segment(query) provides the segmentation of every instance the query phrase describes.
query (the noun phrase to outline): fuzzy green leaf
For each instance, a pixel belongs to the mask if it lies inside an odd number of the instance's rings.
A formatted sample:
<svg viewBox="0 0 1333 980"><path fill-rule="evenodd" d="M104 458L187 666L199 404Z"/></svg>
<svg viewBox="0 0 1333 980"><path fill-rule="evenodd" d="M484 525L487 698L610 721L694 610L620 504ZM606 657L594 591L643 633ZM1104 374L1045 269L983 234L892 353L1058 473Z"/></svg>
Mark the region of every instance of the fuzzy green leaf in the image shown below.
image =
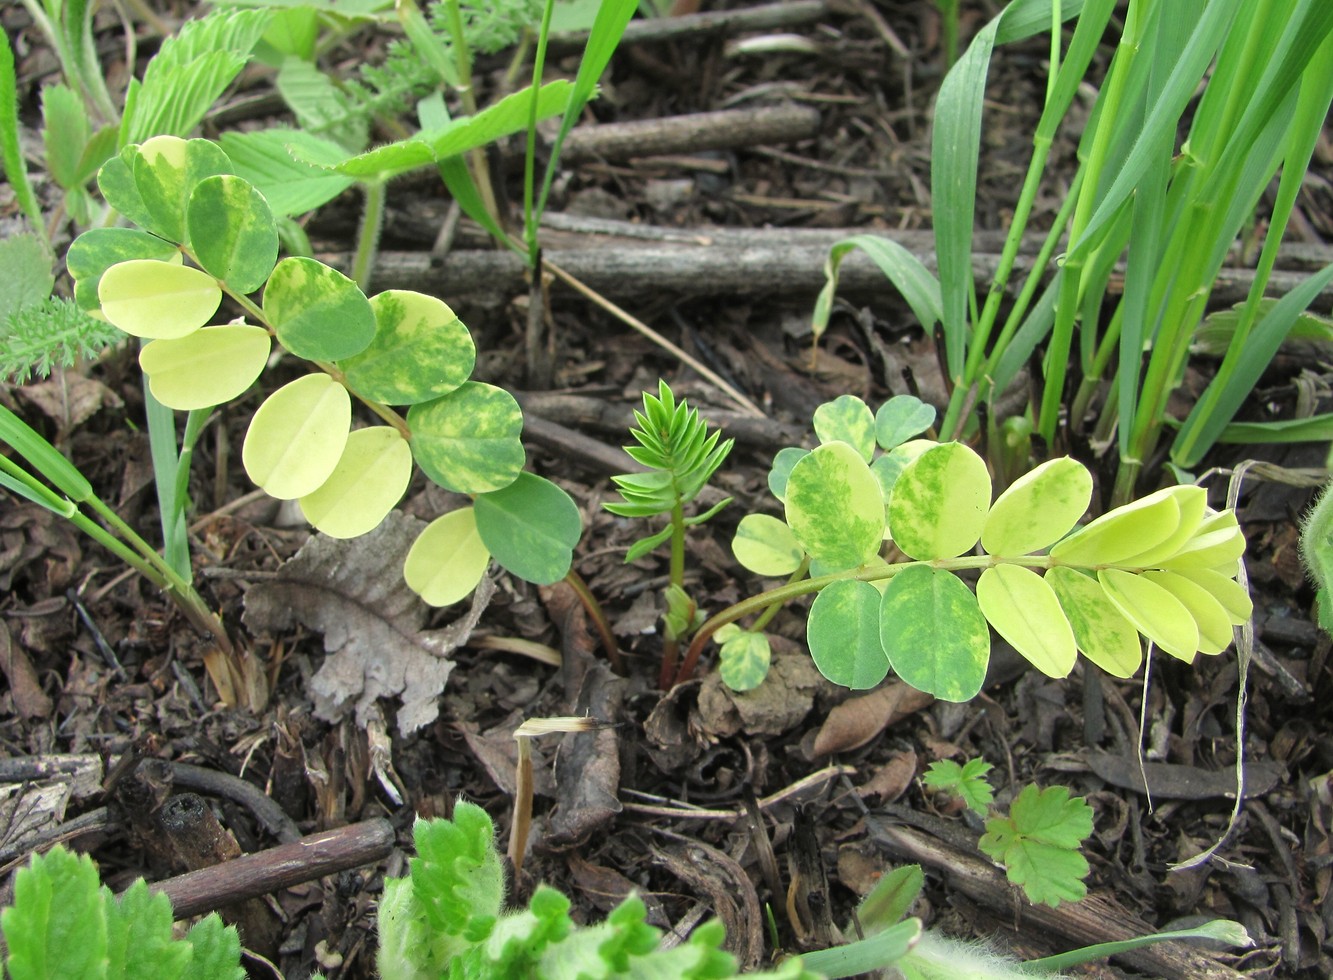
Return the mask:
<svg viewBox="0 0 1333 980"><path fill-rule="evenodd" d="M990 502L991 482L985 463L974 451L960 443L947 443L927 450L909 463L894 484L888 507L889 527L895 543L909 557L919 560L930 560L957 557L972 549L980 537Z"/></svg>
<svg viewBox="0 0 1333 980"><path fill-rule="evenodd" d="M516 480L526 459L521 439L522 413L514 397L502 389L470 380L448 394L430 401L413 405L408 414L413 456L429 478L445 488L464 493L481 493L501 489Z"/></svg>
<svg viewBox="0 0 1333 980"><path fill-rule="evenodd" d="M461 801L455 807L453 821L419 820L414 824L413 833L417 856L410 861L413 890L433 930L450 935L465 935L478 940L489 931L501 910L504 894L504 870L493 842L493 825L487 813L476 805Z"/></svg>
<svg viewBox="0 0 1333 980"><path fill-rule="evenodd" d="M0 928L10 949L6 966L10 980L45 980L63 977L96 978L105 976L108 966L107 929L98 873L90 858L58 848L45 855L35 854L29 866L19 871L15 879L13 905L0 913Z"/></svg>
<svg viewBox="0 0 1333 980"><path fill-rule="evenodd" d="M476 527L483 543L500 565L523 580L540 585L550 585L561 580L570 572L574 549L582 533L582 520L577 506L565 491L550 481L529 473L522 473L507 487L477 495L475 502Z"/></svg>
<svg viewBox="0 0 1333 980"><path fill-rule="evenodd" d="M263 309L280 342L295 355L312 360L339 360L364 352L376 334L376 317L372 306L355 282L336 270L314 259L296 256L283 259L274 269L263 295Z"/></svg>
<svg viewBox="0 0 1333 980"><path fill-rule="evenodd" d="M821 444L839 441L847 443L857 450L866 462L870 462L875 446L876 425L874 416L867 405L861 399L851 395L842 395L833 401L822 404L815 409L813 416L813 425Z"/></svg>
<svg viewBox="0 0 1333 980"><path fill-rule="evenodd" d="M309 154L335 154L341 151L337 145L304 130L275 128L247 132L225 131L219 137L220 145L232 161L238 175L247 180L262 193L273 213L279 216L294 216L304 214L332 200L354 183L353 178L325 170L295 159L288 150L289 146L305 147Z"/></svg>
<svg viewBox="0 0 1333 980"><path fill-rule="evenodd" d="M816 667L831 682L855 690L869 689L877 685L888 675L889 663L880 636L880 592L868 583L852 579L835 581L819 592L810 610L807 626L807 642Z"/></svg>
<svg viewBox="0 0 1333 980"><path fill-rule="evenodd" d="M154 980L174 980L183 976L192 959L193 951L191 944L173 941L173 912L170 900L163 893L151 893L143 879L139 879L116 900L108 899L105 903L110 967L106 975L108 980L137 980L150 977ZM192 977L208 976L200 972L191 972Z"/></svg>
<svg viewBox="0 0 1333 980"><path fill-rule="evenodd" d="M212 980L244 980L247 974L244 968L240 966L241 946L239 936L235 927L225 925L216 913L212 913L193 925L186 935L185 940L194 950L189 965L189 977L194 978L208 978Z"/></svg>
<svg viewBox="0 0 1333 980"><path fill-rule="evenodd" d="M6 271L0 279L0 322L27 307L41 303L49 298L54 284L50 258L40 240L33 234L16 234L0 240L0 267Z"/></svg>
<svg viewBox="0 0 1333 980"><path fill-rule="evenodd" d="M428 524L413 544L404 562L404 581L428 604L439 607L452 604L472 593L484 574L491 558L477 531L474 508L467 507L444 515Z"/></svg>
<svg viewBox="0 0 1333 980"><path fill-rule="evenodd" d="M861 455L847 443L836 442L821 446L799 460L791 471L785 490L785 519L805 551L831 571L858 567L876 554L883 540L884 508L879 485Z"/></svg>
<svg viewBox="0 0 1333 980"><path fill-rule="evenodd" d="M465 325L442 300L418 292L403 290L390 290L378 294L369 301L375 317L375 334L368 347L357 354L340 362L349 386L364 397L390 405L411 405L437 398L458 388L470 375L475 364L476 352L475 345Z"/></svg>
<svg viewBox="0 0 1333 980"><path fill-rule="evenodd" d="M82 185L81 159L89 138L89 116L82 99L74 90L63 84L45 86L41 92L41 101L46 168L52 179L66 191Z"/></svg>
<svg viewBox="0 0 1333 980"><path fill-rule="evenodd" d="M984 681L991 648L988 625L971 590L953 573L916 564L903 569L892 580L880 603L880 639L894 673L914 687L945 701L964 702L976 697Z"/></svg>

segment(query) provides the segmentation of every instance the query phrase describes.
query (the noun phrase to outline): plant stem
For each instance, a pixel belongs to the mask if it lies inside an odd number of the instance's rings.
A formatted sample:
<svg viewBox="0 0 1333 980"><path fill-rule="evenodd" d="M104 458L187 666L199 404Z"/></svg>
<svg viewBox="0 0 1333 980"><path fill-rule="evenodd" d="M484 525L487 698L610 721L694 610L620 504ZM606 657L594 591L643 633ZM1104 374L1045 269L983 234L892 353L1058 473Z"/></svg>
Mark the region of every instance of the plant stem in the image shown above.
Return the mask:
<svg viewBox="0 0 1333 980"><path fill-rule="evenodd" d="M603 609L585 581L572 567L564 579L576 593L599 634L613 671L619 675L626 676L623 660L612 630Z"/></svg>
<svg viewBox="0 0 1333 980"><path fill-rule="evenodd" d="M385 184L384 180L371 180L362 183L365 198L358 233L357 244L351 268L352 278L363 292L369 292L382 227L386 201Z"/></svg>

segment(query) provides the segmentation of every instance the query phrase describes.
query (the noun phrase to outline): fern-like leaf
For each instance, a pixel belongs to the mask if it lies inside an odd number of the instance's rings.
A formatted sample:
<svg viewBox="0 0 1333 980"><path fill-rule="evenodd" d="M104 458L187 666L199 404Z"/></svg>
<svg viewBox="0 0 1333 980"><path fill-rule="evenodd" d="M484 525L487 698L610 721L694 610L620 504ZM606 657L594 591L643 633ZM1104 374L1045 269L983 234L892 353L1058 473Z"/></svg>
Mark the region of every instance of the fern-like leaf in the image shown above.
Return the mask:
<svg viewBox="0 0 1333 980"><path fill-rule="evenodd" d="M107 347L122 339L124 335L111 324L92 318L67 299L49 298L11 313L0 326L0 376L14 383L23 383L31 378L44 379L56 368L72 366L77 360L95 356Z"/></svg>

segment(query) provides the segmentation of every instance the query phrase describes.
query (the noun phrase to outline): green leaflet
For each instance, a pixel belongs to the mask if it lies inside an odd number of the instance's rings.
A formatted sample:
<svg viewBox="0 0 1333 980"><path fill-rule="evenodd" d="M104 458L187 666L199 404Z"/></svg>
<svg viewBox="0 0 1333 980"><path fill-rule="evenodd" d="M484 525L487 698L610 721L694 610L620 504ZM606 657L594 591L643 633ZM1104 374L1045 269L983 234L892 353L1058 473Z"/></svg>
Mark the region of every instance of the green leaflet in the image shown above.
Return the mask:
<svg viewBox="0 0 1333 980"><path fill-rule="evenodd" d="M483 544L501 566L520 578L538 585L552 585L569 574L574 550L582 533L582 521L578 508L566 492L549 480L524 472L506 487L476 496L475 517L477 530Z"/></svg>
<svg viewBox="0 0 1333 980"><path fill-rule="evenodd" d="M252 418L242 449L242 462L250 479L272 496L281 499L296 499L312 493L330 477L341 458L348 439L351 416L350 398L345 388L323 374L310 374L287 384L266 399Z"/></svg>
<svg viewBox="0 0 1333 980"><path fill-rule="evenodd" d="M793 447L786 447L777 453L771 466L767 481L770 490L779 501L785 501L786 486L792 469L798 461L808 454L809 450Z"/></svg>
<svg viewBox="0 0 1333 980"><path fill-rule="evenodd" d="M735 624L727 624L714 635L720 645L719 656L719 669L723 682L732 690L740 692L750 690L761 684L768 672L771 660L771 648L767 636L762 632L743 630Z"/></svg>
<svg viewBox="0 0 1333 980"><path fill-rule="evenodd" d="M465 493L481 493L506 487L516 479L524 464L525 456L521 441L522 413L514 397L502 389L470 380L445 396L412 406L407 415L414 458L429 478L445 488Z"/></svg>
<svg viewBox="0 0 1333 980"><path fill-rule="evenodd" d="M174 136L157 136L138 146L137 151L120 157L128 163L139 200L126 199L132 211L142 205L143 215L121 212L149 231L175 243L187 242L187 211L191 193L199 182L208 177L231 173L231 162L215 143L202 139L185 140ZM118 202L108 197L108 203L120 210Z"/></svg>
<svg viewBox="0 0 1333 980"><path fill-rule="evenodd" d="M365 397L389 405L411 405L431 400L455 390L472 374L476 356L475 344L465 325L442 300L418 292L402 290L389 290L372 297L370 303L375 322L375 334L368 347L357 354L338 363L350 387Z"/></svg>
<svg viewBox="0 0 1333 980"><path fill-rule="evenodd" d="M341 152L336 145L304 130L276 128L247 132L225 131L218 137L221 146L233 163L237 174L247 180L262 193L273 213L280 216L300 215L319 207L336 197L354 183L352 178L328 171L294 159L288 151L287 146L303 146L312 154Z"/></svg>
<svg viewBox="0 0 1333 980"><path fill-rule="evenodd" d="M889 527L895 543L907 555L919 561L955 557L972 549L980 537L990 502L991 482L985 463L974 451L960 443L945 443L927 450L908 464L894 484L888 506Z"/></svg>
<svg viewBox="0 0 1333 980"><path fill-rule="evenodd" d="M876 421L869 408L861 399L851 395L842 395L833 401L822 404L816 408L813 417L813 425L821 444L839 441L847 443L857 450L866 462L870 462L875 447Z"/></svg>
<svg viewBox="0 0 1333 980"><path fill-rule="evenodd" d="M811 608L807 626L807 642L816 666L825 677L834 683L855 690L868 689L877 685L888 675L889 663L881 638L880 616L881 596L879 591L868 583L852 579L836 581L819 592Z"/></svg>
<svg viewBox="0 0 1333 980"><path fill-rule="evenodd" d="M976 696L983 684L990 651L989 630L975 596L954 573L915 564L905 568L893 578L882 599L880 613L880 639L892 670L907 683L944 701L966 702Z"/></svg>
<svg viewBox="0 0 1333 980"><path fill-rule="evenodd" d="M144 231L127 228L98 228L82 233L70 246L66 255L66 267L75 281L75 297L80 308L91 313L100 311L99 286L101 278L106 270L117 264L134 259L159 261L180 264L182 256L176 246Z"/></svg>
<svg viewBox="0 0 1333 980"><path fill-rule="evenodd" d="M1044 579L1054 591L1071 626L1079 651L1100 668L1114 676L1128 678L1137 671L1142 661L1142 650L1138 632L1135 627L1110 599L1096 578L1070 568L1054 567L1047 571Z"/></svg>
<svg viewBox="0 0 1333 980"><path fill-rule="evenodd" d="M879 446L886 451L891 450L926 431L935 423L936 409L913 396L897 395L885 402L875 414L875 437Z"/></svg>
<svg viewBox="0 0 1333 980"><path fill-rule="evenodd" d="M276 224L265 199L248 181L236 176L220 175L206 178L195 185L189 197L186 220L189 242L201 267L237 293L249 294L263 286L275 268L279 245Z"/></svg>
<svg viewBox="0 0 1333 980"><path fill-rule="evenodd" d="M348 436L342 453L330 476L314 490L298 499L305 518L320 531L334 538L352 538L369 532L379 525L405 493L412 475L412 458L408 443L396 429L390 426L374 426L353 431Z"/></svg>
<svg viewBox="0 0 1333 980"><path fill-rule="evenodd" d="M785 490L785 518L804 550L831 570L854 568L864 563L877 553L883 538L884 512L879 485L856 449L846 443L834 442L817 448L799 460L792 469Z"/></svg>
<svg viewBox="0 0 1333 980"><path fill-rule="evenodd" d="M490 556L477 531L474 508L468 507L447 514L430 523L413 544L405 560L403 571L405 582L427 603L433 606L446 606L458 601L470 594L480 581L490 561Z"/></svg>
<svg viewBox="0 0 1333 980"><path fill-rule="evenodd" d="M316 260L304 257L287 257L274 268L263 295L263 311L283 346L298 356L311 360L335 361L361 353L371 343L376 331L375 313L364 294L350 278Z"/></svg>

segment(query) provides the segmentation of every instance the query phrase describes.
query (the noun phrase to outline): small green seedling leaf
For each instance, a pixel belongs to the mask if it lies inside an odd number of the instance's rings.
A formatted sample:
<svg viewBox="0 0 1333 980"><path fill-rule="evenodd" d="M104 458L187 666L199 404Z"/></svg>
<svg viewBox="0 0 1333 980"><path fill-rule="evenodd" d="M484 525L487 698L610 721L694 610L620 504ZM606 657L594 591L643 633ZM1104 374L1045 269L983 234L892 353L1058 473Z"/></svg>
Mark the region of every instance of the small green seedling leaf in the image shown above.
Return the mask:
<svg viewBox="0 0 1333 980"><path fill-rule="evenodd" d="M954 442L928 449L908 464L894 484L888 506L889 525L895 544L910 557L919 561L957 557L972 549L980 537L990 502L991 482L985 463L978 454L963 444Z"/></svg>
<svg viewBox="0 0 1333 980"><path fill-rule="evenodd" d="M34 234L13 234L0 240L0 267L6 271L0 279L0 323L23 309L41 303L50 297L54 283L50 259L41 241Z"/></svg>
<svg viewBox="0 0 1333 980"><path fill-rule="evenodd" d="M911 395L899 395L891 398L883 404L875 415L875 438L880 447L886 451L890 450L928 430L935 423L936 411L934 407Z"/></svg>
<svg viewBox="0 0 1333 980"><path fill-rule="evenodd" d="M778 500L785 501L786 487L791 471L797 462L808 454L809 450L793 447L788 447L779 451L774 458L767 481L770 490Z"/></svg>
<svg viewBox="0 0 1333 980"><path fill-rule="evenodd" d="M477 531L474 508L468 507L447 514L430 523L413 544L405 560L403 572L405 581L428 604L439 607L450 605L469 595L482 579L491 558Z"/></svg>
<svg viewBox="0 0 1333 980"><path fill-rule="evenodd" d="M951 760L940 760L932 763L923 777L923 783L932 789L958 797L973 812L982 817L986 816L994 798L993 788L985 776L993 767L980 757L969 760L961 766Z"/></svg>
<svg viewBox="0 0 1333 980"><path fill-rule="evenodd" d="M189 967L189 976L201 978L207 977L219 980L243 980L247 975L245 969L239 965L241 953L240 939L236 928L224 925L217 913L212 913L193 925L186 935L185 940L193 949Z"/></svg>
<svg viewBox="0 0 1333 980"><path fill-rule="evenodd" d="M412 475L412 460L410 447L398 430L390 426L375 426L352 431L348 436L343 452L330 476L312 492L301 497L299 503L303 514L314 527L331 537L345 539L368 533L380 524L405 493Z"/></svg>
<svg viewBox="0 0 1333 980"><path fill-rule="evenodd" d="M163 893L151 893L143 879L139 879L117 900L106 900L104 906L107 923L108 959L114 966L107 972L110 978L160 978L164 980L183 977L192 960L193 950L191 944L173 941L173 912L170 900ZM202 977L211 975L195 971L191 976Z"/></svg>
<svg viewBox="0 0 1333 980"><path fill-rule="evenodd" d="M376 325L373 339L363 351L339 363L351 388L367 398L389 405L413 405L439 397L456 389L468 379L475 365L476 349L470 333L454 312L441 300L418 292L403 290L390 290L378 294L370 299Z"/></svg>
<svg viewBox="0 0 1333 980"><path fill-rule="evenodd" d="M501 489L477 495L475 499L475 521L482 543L501 566L523 580L540 585L550 585L561 580L570 572L574 549L582 533L582 520L577 506L565 491L550 481L530 473L520 473L512 483Z"/></svg>
<svg viewBox="0 0 1333 980"><path fill-rule="evenodd" d="M512 483L522 470L525 455L521 440L522 413L515 399L507 391L484 383L468 381L443 397L412 406L408 414L414 458L429 478L447 489L465 493L482 493L500 489Z"/></svg>
<svg viewBox="0 0 1333 980"><path fill-rule="evenodd" d="M887 675L890 664L880 640L880 614L881 594L873 585L859 580L836 580L818 593L810 610L807 628L807 642L816 667L831 682L855 690L868 689L877 686Z"/></svg>
<svg viewBox="0 0 1333 980"><path fill-rule="evenodd" d="M861 399L851 395L842 395L833 401L822 404L815 409L813 416L813 425L821 444L839 441L847 443L857 450L866 462L870 462L875 446L875 419L869 408Z"/></svg>
<svg viewBox="0 0 1333 980"><path fill-rule="evenodd" d="M1165 588L1141 576L1114 567L1098 570L1098 580L1114 605L1146 636L1164 651L1186 662L1192 662L1200 641L1197 624L1183 603Z"/></svg>
<svg viewBox="0 0 1333 980"><path fill-rule="evenodd" d="M720 644L719 657L719 669L722 680L733 691L747 691L759 686L767 675L771 660L771 648L767 636L761 632L744 630L734 624L727 624L714 635Z"/></svg>
<svg viewBox="0 0 1333 980"><path fill-rule="evenodd" d="M201 267L239 294L249 294L262 287L274 270L279 246L276 224L266 200L248 181L230 174L208 177L196 184L188 200L187 227L191 247Z"/></svg>
<svg viewBox="0 0 1333 980"><path fill-rule="evenodd" d="M181 338L154 340L141 350L139 360L141 368L148 377L151 391L162 404L177 410L188 411L219 405L238 397L257 379L265 366L271 349L270 337L264 328L240 324L231 324L200 329Z"/></svg>
<svg viewBox="0 0 1333 980"><path fill-rule="evenodd" d="M1011 484L991 506L982 531L981 542L987 554L999 557L1011 557L1030 554L1050 546L1070 532L1089 505L1093 489L1092 476L1085 467L1068 456L1046 461Z"/></svg>
<svg viewBox="0 0 1333 980"><path fill-rule="evenodd" d="M312 493L329 479L341 458L348 439L352 405L347 390L324 374L310 374L281 387L262 404L253 417L242 447L242 462L250 479L272 496L282 499L296 499Z"/></svg>
<svg viewBox="0 0 1333 980"><path fill-rule="evenodd" d="M71 190L81 186L80 161L89 137L89 116L81 98L72 88L61 83L44 87L41 91L41 102L46 170L62 189Z"/></svg>
<svg viewBox="0 0 1333 980"><path fill-rule="evenodd" d="M91 859L58 848L45 855L35 854L29 866L20 871L15 878L13 905L0 913L0 928L9 947L9 958L5 965L11 980L43 980L58 977L87 977L104 975L108 965L107 932L103 904L109 897L102 894L97 871Z"/></svg>
<svg viewBox="0 0 1333 980"><path fill-rule="evenodd" d="M945 701L964 702L976 697L984 681L990 650L989 628L972 591L952 572L915 564L904 569L892 579L880 602L880 639L894 673L914 687Z"/></svg>
<svg viewBox="0 0 1333 980"><path fill-rule="evenodd" d="M197 269L167 262L137 259L116 264L103 273L97 288L102 313L108 321L127 333L145 339L172 339L186 336L206 324L216 312L221 302L222 292L216 281L206 273Z"/></svg>
<svg viewBox="0 0 1333 980"><path fill-rule="evenodd" d="M981 610L988 621L1023 657L1048 676L1059 678L1068 676L1076 659L1075 639L1069 622L1052 587L1033 570L1013 564L1002 564L983 570L976 586L976 596Z"/></svg>
<svg viewBox="0 0 1333 980"><path fill-rule="evenodd" d="M209 177L230 173L233 169L230 161L217 144L205 139L184 140L175 136L157 136L143 142L131 159L133 178L146 214L142 222L137 216L127 215L147 230L175 243L187 242L187 210L191 194L199 182Z"/></svg>
<svg viewBox="0 0 1333 980"><path fill-rule="evenodd" d="M884 511L879 484L858 451L846 443L836 442L818 447L794 464L785 489L785 514L787 523L806 552L830 570L856 568L877 554L883 539Z"/></svg>
<svg viewBox="0 0 1333 980"><path fill-rule="evenodd" d="M1053 786L1041 791L1034 785L1027 785L1013 802L1009 816L992 818L986 822L987 831L978 844L985 853L1005 866L1010 881L1022 887L1030 901L1056 907L1063 901L1079 901L1087 894L1083 880L1091 869L1079 850L1080 844L1092 833L1092 811L1082 798L1070 798L1067 787Z"/></svg>
<svg viewBox="0 0 1333 980"><path fill-rule="evenodd" d="M273 270L263 295L263 311L281 343L294 354L309 360L335 361L361 353L369 346L376 333L376 315L364 294L351 279L321 262L307 257L294 256L283 259Z"/></svg>
<svg viewBox="0 0 1333 980"><path fill-rule="evenodd" d="M1087 658L1103 670L1117 677L1128 678L1137 671L1142 661L1142 649L1138 631L1110 599L1096 578L1072 568L1056 567L1048 570L1044 578L1054 591L1069 622L1078 648Z"/></svg>
<svg viewBox="0 0 1333 980"><path fill-rule="evenodd" d="M98 228L82 233L70 246L66 255L66 267L75 281L75 298L80 308L87 312L100 314L99 283L106 270L120 263L136 259L153 260L181 265L182 255L176 246L144 231L127 228Z"/></svg>
<svg viewBox="0 0 1333 980"><path fill-rule="evenodd" d="M765 514L748 514L740 520L732 544L732 550L738 562L749 571L765 576L789 576L799 568L804 557L804 553L792 530L781 520Z"/></svg>

